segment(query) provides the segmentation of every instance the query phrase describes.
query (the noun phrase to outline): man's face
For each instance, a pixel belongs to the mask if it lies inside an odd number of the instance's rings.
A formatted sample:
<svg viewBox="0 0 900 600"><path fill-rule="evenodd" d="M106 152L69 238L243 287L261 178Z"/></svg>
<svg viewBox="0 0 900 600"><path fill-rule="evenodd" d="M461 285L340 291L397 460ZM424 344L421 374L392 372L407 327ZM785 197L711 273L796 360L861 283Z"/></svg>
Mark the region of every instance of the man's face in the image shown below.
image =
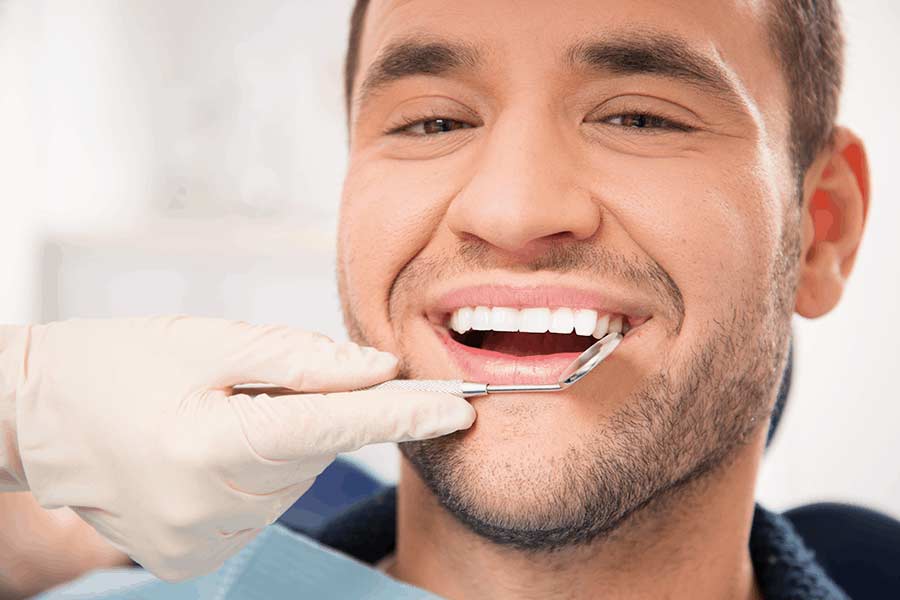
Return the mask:
<svg viewBox="0 0 900 600"><path fill-rule="evenodd" d="M768 41L763 2L715 0L622 2L595 0L563 2L383 0L369 6L361 44L351 120L351 150L340 221L339 282L350 336L399 355L406 377L459 379L497 383L555 381L565 364L621 320L627 336L617 350L589 376L562 394L486 396L472 400L479 416L472 429L442 439L401 445L401 450L443 505L472 529L498 542L534 550L592 540L654 497L721 464L766 421L783 364L793 303L799 238L796 180L787 152L787 93ZM569 331L573 333L513 333L507 329Z"/></svg>

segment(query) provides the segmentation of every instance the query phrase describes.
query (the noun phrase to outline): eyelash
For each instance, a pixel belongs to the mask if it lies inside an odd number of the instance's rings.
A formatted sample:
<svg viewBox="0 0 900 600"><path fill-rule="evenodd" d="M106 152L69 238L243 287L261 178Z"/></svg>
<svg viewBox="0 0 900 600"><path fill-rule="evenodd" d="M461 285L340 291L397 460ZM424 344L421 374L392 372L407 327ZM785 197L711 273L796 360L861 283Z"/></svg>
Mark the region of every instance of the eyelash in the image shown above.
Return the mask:
<svg viewBox="0 0 900 600"><path fill-rule="evenodd" d="M414 125L418 125L439 120L457 123L462 123L467 126L463 129L469 129L477 126L459 119L450 118L436 113L430 113L423 116L410 117L402 116L399 124L390 128L386 133L389 135L404 135L414 137L430 137L437 134L413 134L405 131Z"/></svg>
<svg viewBox="0 0 900 600"><path fill-rule="evenodd" d="M624 125L615 125L615 126L634 130L639 133L650 134L660 132L657 130L664 130L677 132L688 133L696 130L696 128L674 119L650 112L638 110L625 110L605 118L601 121L594 121L591 123L613 125L607 121L614 119L641 117L655 124L647 127L639 127Z"/></svg>
<svg viewBox="0 0 900 600"><path fill-rule="evenodd" d="M660 130L688 133L696 130L696 128L674 119L646 111L636 110L625 110L609 116L600 121L591 121L590 123L613 126L633 130L637 133L646 135L647 134L660 133ZM402 117L400 123L385 132L389 135L404 135L414 137L431 137L445 133L451 133L459 129L447 132L416 134L405 131L415 125L421 125L433 121L448 121L465 125L461 129L470 129L478 126L459 120L435 114L425 116L411 117ZM606 121L613 119L632 118L641 117L655 124L651 126L641 127L622 125L614 125Z"/></svg>

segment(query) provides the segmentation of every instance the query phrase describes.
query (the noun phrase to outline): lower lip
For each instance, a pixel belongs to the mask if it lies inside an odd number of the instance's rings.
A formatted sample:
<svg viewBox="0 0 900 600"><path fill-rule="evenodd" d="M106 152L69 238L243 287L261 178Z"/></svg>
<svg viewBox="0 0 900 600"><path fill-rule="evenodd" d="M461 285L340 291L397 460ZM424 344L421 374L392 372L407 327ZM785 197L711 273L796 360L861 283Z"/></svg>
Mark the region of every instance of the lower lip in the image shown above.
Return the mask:
<svg viewBox="0 0 900 600"><path fill-rule="evenodd" d="M550 384L557 383L561 374L581 353L573 352L531 356L515 356L503 353L466 346L454 340L446 329L435 328L436 333L461 372L464 379L468 381L506 385L518 383L525 384Z"/></svg>

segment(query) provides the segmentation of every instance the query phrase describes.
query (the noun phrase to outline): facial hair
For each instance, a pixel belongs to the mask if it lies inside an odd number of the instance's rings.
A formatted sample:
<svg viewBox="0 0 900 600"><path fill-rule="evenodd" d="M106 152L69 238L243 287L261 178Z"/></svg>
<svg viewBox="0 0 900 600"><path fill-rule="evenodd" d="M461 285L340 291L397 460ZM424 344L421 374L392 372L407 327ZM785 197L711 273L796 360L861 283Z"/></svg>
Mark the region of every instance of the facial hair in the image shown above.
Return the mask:
<svg viewBox="0 0 900 600"><path fill-rule="evenodd" d="M555 476L530 482L530 490L521 488L534 461L545 460L542 456L525 457L508 471L485 473L485 465L467 453L464 431L437 439L400 443L400 451L441 505L466 528L492 543L531 553L544 553L594 542L616 530L630 517L655 500L673 494L725 464L768 420L787 354L800 248L799 227L786 226L772 262L772 286L727 308L725 316L708 324L702 340L681 365L663 361L658 371L645 377L617 412L568 444L563 460L555 460ZM657 263L642 264L616 256L606 249L583 245L557 248L525 267L531 270L580 271L590 264L590 270L649 288L668 300L673 334L679 333L684 314L683 297L672 279ZM490 261L489 252L477 244L463 245L455 262L411 261L398 276L390 294L392 301L457 269L467 272ZM417 374L407 366L402 376L415 378ZM516 503L524 495L531 496L532 502Z"/></svg>

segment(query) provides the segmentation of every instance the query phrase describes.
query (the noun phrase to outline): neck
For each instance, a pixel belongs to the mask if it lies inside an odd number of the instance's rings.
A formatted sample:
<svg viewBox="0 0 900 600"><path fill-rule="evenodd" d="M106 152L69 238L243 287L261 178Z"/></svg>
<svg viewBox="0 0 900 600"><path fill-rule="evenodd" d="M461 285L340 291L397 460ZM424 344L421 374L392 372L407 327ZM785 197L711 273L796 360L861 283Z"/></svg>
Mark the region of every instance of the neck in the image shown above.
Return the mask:
<svg viewBox="0 0 900 600"><path fill-rule="evenodd" d="M398 489L398 524L396 554L388 573L397 578L447 598L565 598L569 599L594 598L748 599L759 598L748 548L754 505L754 484L766 436L763 427L749 445L743 446L727 464L632 513L612 534L590 545L545 555L529 555L495 545L472 533L442 507L404 459Z"/></svg>

